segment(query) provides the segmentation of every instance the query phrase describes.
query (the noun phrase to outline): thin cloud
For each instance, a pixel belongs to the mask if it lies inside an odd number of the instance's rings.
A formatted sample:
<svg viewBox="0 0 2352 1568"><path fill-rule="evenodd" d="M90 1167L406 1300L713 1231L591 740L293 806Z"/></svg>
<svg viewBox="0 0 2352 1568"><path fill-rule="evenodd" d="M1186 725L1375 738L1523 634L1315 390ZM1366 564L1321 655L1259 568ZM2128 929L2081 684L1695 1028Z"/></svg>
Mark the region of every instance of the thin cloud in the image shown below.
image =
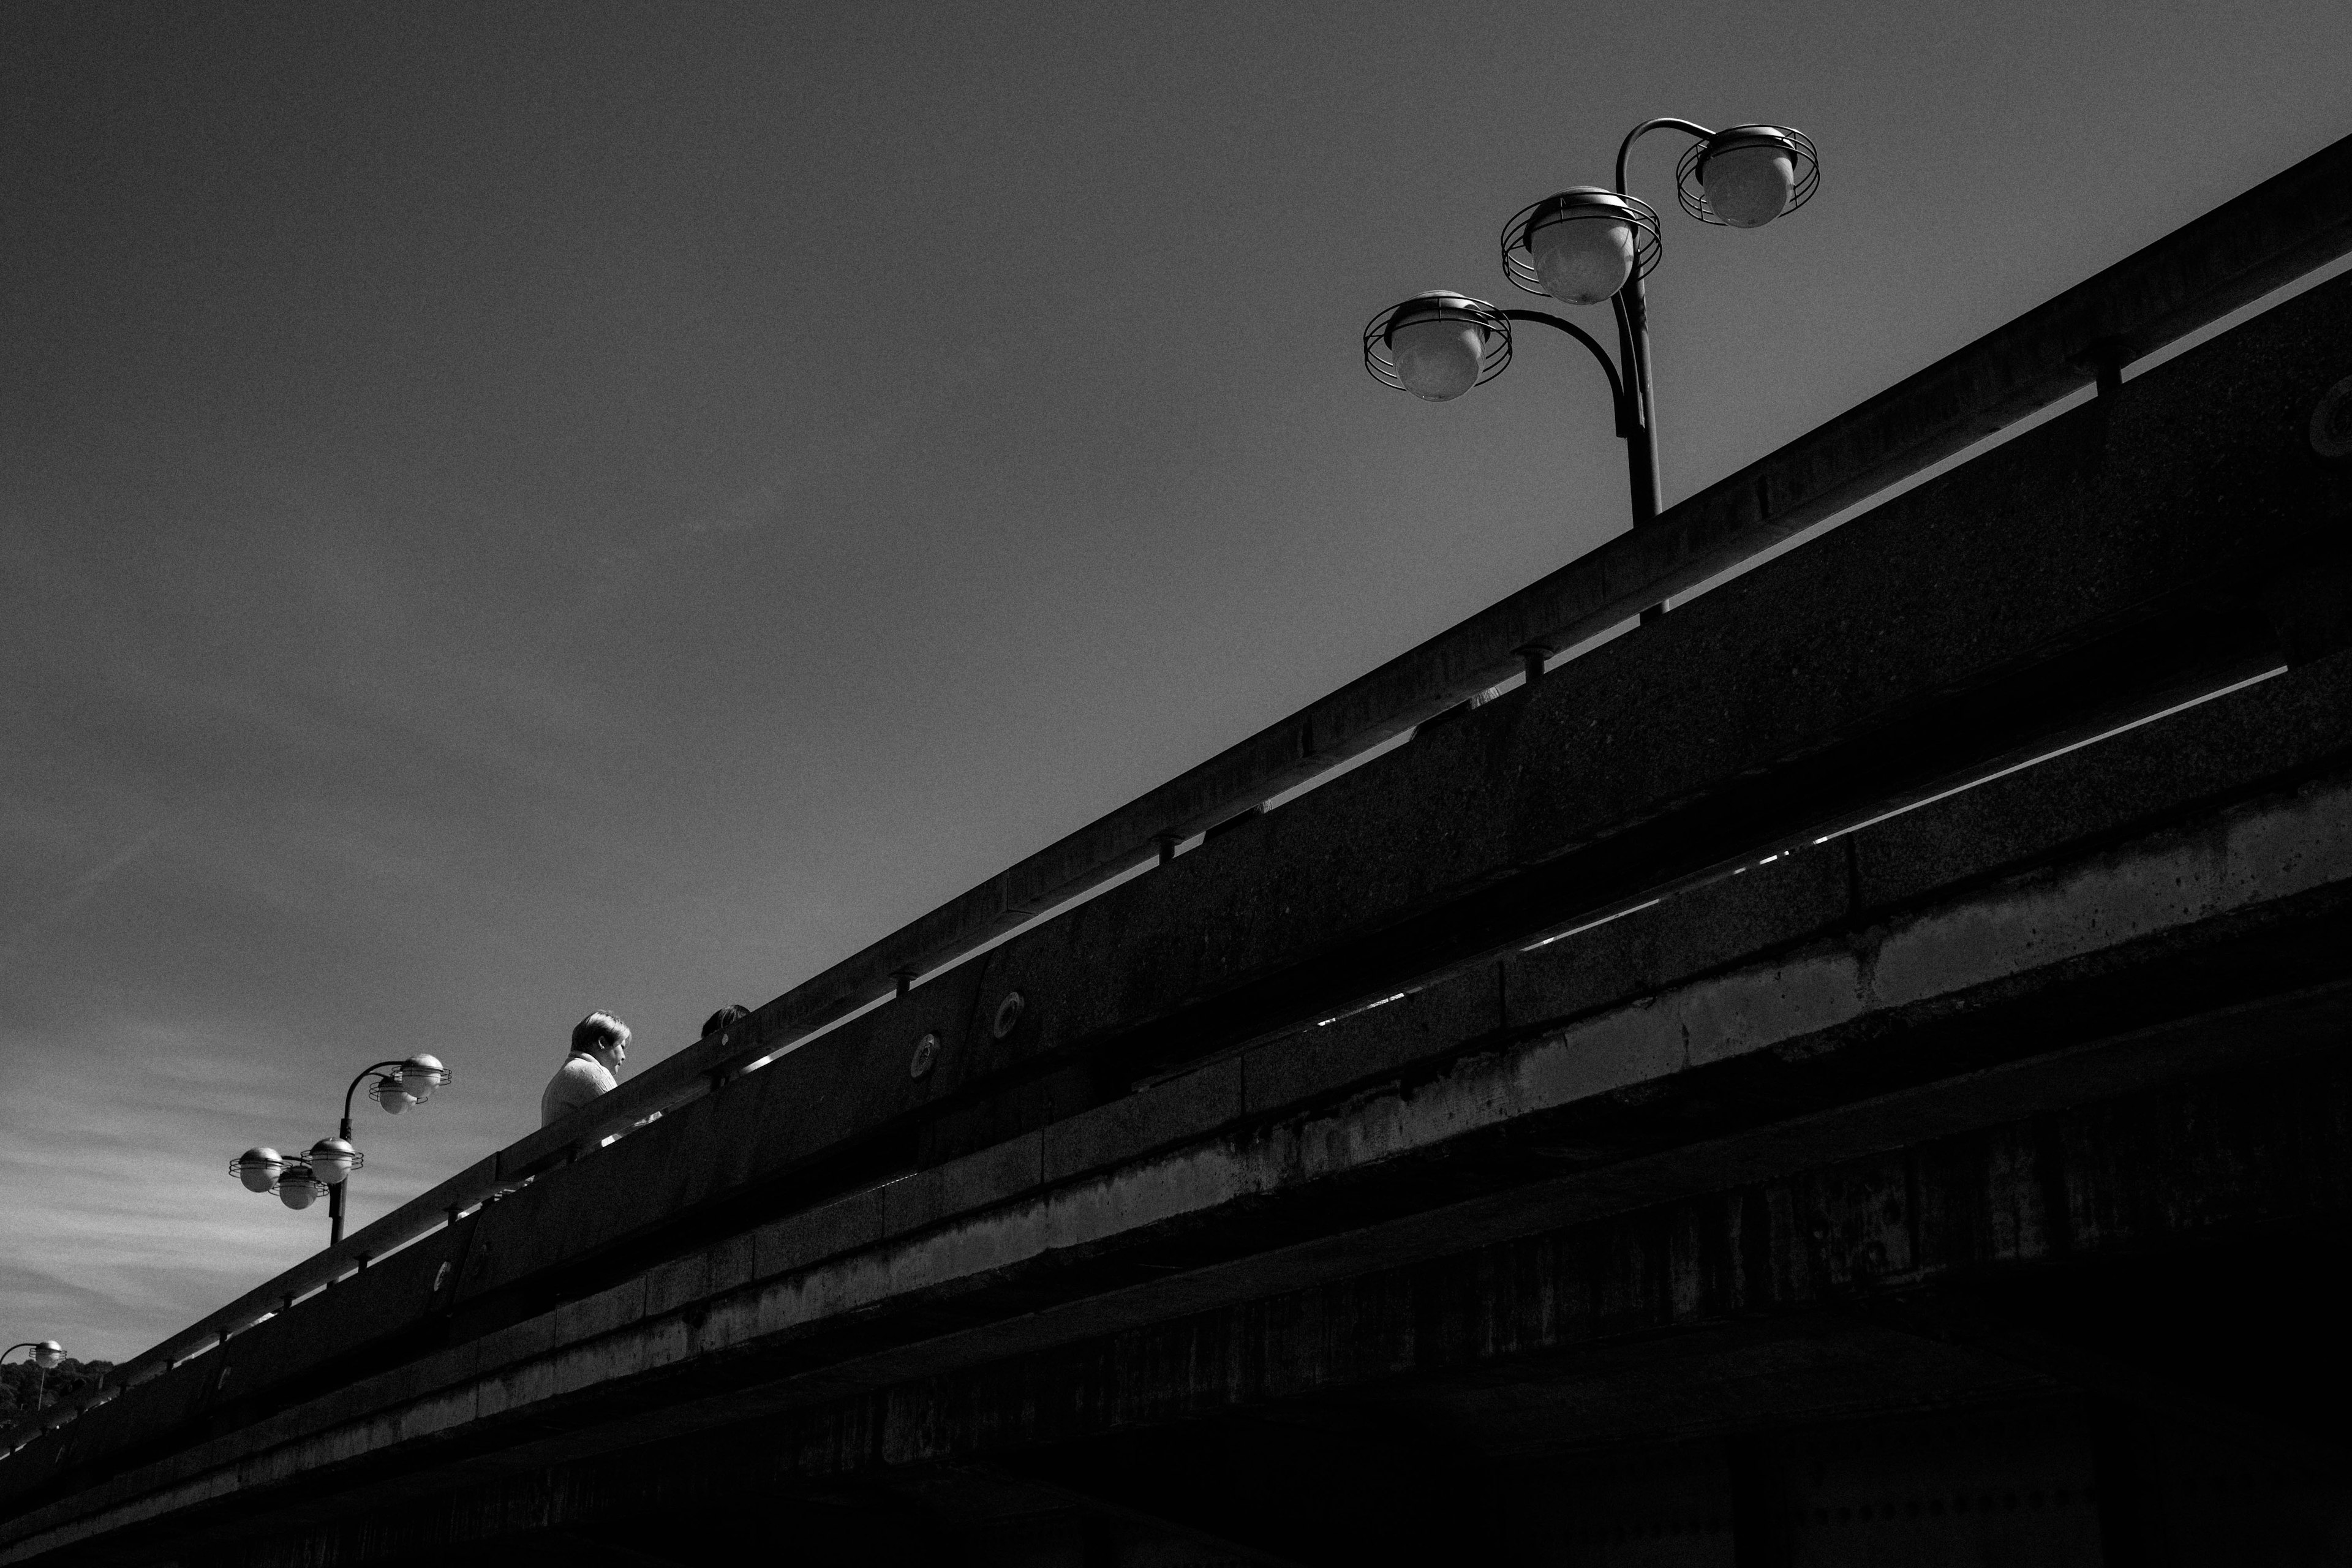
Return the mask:
<svg viewBox="0 0 2352 1568"><path fill-rule="evenodd" d="M324 1241L324 1226L242 1192L226 1173L226 1163L264 1128L305 1128L317 1119L288 1091L286 1074L201 1031L153 1021L119 1020L102 1024L72 1052L14 1062L0 1106L0 1186L11 1199L0 1214L0 1292L16 1315L79 1356L117 1359L132 1354L289 1266Z"/></svg>
<svg viewBox="0 0 2352 1568"><path fill-rule="evenodd" d="M62 921L88 904L108 882L145 855L163 837L163 828L158 826L140 836L107 859L78 877L65 892L44 908L16 923L0 942L0 973L6 973L40 932Z"/></svg>

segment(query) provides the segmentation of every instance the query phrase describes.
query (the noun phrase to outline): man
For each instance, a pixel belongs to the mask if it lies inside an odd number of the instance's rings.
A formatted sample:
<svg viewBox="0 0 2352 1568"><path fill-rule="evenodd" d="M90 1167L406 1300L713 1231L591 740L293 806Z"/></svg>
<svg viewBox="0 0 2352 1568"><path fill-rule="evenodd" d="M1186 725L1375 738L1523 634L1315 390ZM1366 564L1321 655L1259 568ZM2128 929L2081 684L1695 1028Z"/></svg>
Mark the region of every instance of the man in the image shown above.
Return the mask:
<svg viewBox="0 0 2352 1568"><path fill-rule="evenodd" d="M549 1125L618 1087L615 1074L625 1058L631 1029L610 1013L600 1010L588 1015L573 1029L570 1055L541 1093L541 1126Z"/></svg>

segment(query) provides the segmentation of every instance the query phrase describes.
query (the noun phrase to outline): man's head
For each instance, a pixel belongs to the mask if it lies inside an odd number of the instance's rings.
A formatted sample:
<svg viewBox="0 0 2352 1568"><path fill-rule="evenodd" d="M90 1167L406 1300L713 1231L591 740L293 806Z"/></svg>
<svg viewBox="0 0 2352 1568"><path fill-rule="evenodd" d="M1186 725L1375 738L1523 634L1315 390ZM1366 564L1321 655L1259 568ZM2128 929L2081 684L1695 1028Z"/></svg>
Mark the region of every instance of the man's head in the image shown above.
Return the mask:
<svg viewBox="0 0 2352 1568"><path fill-rule="evenodd" d="M601 1010L587 1015L573 1029L572 1038L572 1053L591 1055L609 1071L617 1072L625 1057L625 1047L632 1035L628 1026L608 1012Z"/></svg>
<svg viewBox="0 0 2352 1568"><path fill-rule="evenodd" d="M706 1038L714 1035L725 1036L737 1024L750 1017L750 1010L740 1005L730 1005L716 1011L705 1022L701 1033Z"/></svg>

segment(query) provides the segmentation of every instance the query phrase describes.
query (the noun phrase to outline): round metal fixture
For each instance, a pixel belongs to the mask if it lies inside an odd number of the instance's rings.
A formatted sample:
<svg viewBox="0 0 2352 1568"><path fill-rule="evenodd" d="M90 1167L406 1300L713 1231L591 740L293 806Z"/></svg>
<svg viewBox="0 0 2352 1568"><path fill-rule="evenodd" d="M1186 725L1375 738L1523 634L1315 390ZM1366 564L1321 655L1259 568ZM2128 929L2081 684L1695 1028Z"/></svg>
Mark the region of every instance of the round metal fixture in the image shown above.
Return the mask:
<svg viewBox="0 0 2352 1568"><path fill-rule="evenodd" d="M58 1342L51 1340L37 1342L33 1349L30 1359L42 1369L55 1369L64 1358L64 1352Z"/></svg>
<svg viewBox="0 0 2352 1568"><path fill-rule="evenodd" d="M1685 213L1704 223L1742 228L1758 227L1802 205L1818 190L1818 158L1813 143L1801 131L1766 124L1748 124L1727 128L1690 145L1676 165L1677 195Z"/></svg>
<svg viewBox="0 0 2352 1568"><path fill-rule="evenodd" d="M266 1147L257 1147L247 1151L230 1164L229 1171L239 1178L247 1190L256 1193L266 1193L274 1189L285 1162L277 1150Z"/></svg>
<svg viewBox="0 0 2352 1568"><path fill-rule="evenodd" d="M1007 993L998 1005L992 1024L992 1034L994 1038L1001 1040L1008 1037L1017 1026L1025 1009L1025 999L1021 992L1014 990Z"/></svg>
<svg viewBox="0 0 2352 1568"><path fill-rule="evenodd" d="M406 1059L398 1071L399 1085L413 1102L421 1104L429 1100L435 1090L454 1081L454 1074L436 1058L429 1054L419 1053Z"/></svg>
<svg viewBox="0 0 2352 1568"><path fill-rule="evenodd" d="M2322 458L2333 461L2352 458L2352 376L2336 383L2320 400L2312 415L2309 426L2309 442L2314 452Z"/></svg>
<svg viewBox="0 0 2352 1568"><path fill-rule="evenodd" d="M922 1036L914 1047L908 1068L909 1079L920 1079L930 1071L935 1063L941 1046L940 1037L935 1032L929 1032Z"/></svg>
<svg viewBox="0 0 2352 1568"><path fill-rule="evenodd" d="M1383 310L1366 325L1363 340L1364 363L1369 373L1384 384L1428 401L1448 401L1500 374L1508 364L1513 346L1508 318L1489 303L1446 290L1431 290Z"/></svg>
<svg viewBox="0 0 2352 1568"><path fill-rule="evenodd" d="M287 1163L279 1174L277 1190L282 1203L289 1208L299 1210L310 1207L326 1189L326 1184L316 1176L310 1165L299 1161L291 1161Z"/></svg>
<svg viewBox="0 0 2352 1568"><path fill-rule="evenodd" d="M388 1114L399 1115L417 1101L417 1098L407 1090L401 1077L396 1074L387 1074L369 1084L366 1092Z"/></svg>
<svg viewBox="0 0 2352 1568"><path fill-rule="evenodd" d="M1504 226L1500 242L1506 276L1521 290L1578 304L1596 303L1609 299L1633 279L1648 276L1662 256L1662 234L1655 211L1641 200L1597 186L1577 186L1521 208Z"/></svg>
<svg viewBox="0 0 2352 1568"><path fill-rule="evenodd" d="M364 1156L347 1141L338 1138L320 1139L309 1152L306 1162L319 1180L331 1186L340 1184L354 1171L363 1165Z"/></svg>

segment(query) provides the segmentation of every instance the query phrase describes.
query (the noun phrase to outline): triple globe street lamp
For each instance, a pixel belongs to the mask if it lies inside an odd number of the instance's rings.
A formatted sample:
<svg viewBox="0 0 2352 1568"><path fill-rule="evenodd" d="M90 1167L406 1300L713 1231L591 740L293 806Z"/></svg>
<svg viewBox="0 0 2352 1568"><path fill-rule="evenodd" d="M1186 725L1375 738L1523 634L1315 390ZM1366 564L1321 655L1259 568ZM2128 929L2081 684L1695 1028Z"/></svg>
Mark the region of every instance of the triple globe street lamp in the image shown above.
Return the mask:
<svg viewBox="0 0 2352 1568"><path fill-rule="evenodd" d="M343 1237L347 1177L364 1164L364 1156L352 1144L352 1099L362 1082L375 1077L367 1092L385 1112L396 1115L430 1099L436 1089L454 1081L454 1074L434 1056L421 1053L406 1058L373 1063L356 1076L347 1089L337 1136L318 1141L308 1152L289 1156L265 1145L247 1150L229 1168L250 1192L277 1194L289 1209L307 1209L325 1192L329 1196L331 1246Z"/></svg>
<svg viewBox="0 0 2352 1568"><path fill-rule="evenodd" d="M1653 131L1677 131L1696 139L1675 165L1677 195L1684 211L1705 225L1746 229L1762 226L1809 201L1820 184L1817 154L1811 140L1792 128L1748 123L1716 132L1684 119L1662 118L1643 121L1626 136L1617 154L1614 188L1576 185L1525 207L1507 223L1500 237L1503 269L1513 287L1580 307L1609 301L1616 322L1617 355L1582 328L1546 311L1510 309L1448 290L1428 290L1374 316L1363 333L1364 363L1375 379L1429 402L1450 401L1500 374L1512 360L1514 322L1540 322L1576 339L1592 353L1609 382L1617 435L1626 440L1633 525L1653 521L1660 510L1657 421L1643 280L1660 259L1664 242L1657 212L1627 191L1627 163L1635 142Z"/></svg>

